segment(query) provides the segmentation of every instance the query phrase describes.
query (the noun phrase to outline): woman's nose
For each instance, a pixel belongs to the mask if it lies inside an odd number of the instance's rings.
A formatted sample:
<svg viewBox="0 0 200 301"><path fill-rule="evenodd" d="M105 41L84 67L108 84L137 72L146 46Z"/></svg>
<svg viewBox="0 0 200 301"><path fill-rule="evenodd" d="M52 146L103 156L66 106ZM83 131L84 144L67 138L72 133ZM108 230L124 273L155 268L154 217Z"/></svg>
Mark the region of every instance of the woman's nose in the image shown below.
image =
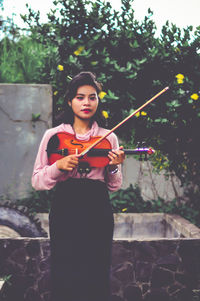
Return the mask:
<svg viewBox="0 0 200 301"><path fill-rule="evenodd" d="M86 105L90 104L89 97L85 97L84 104Z"/></svg>

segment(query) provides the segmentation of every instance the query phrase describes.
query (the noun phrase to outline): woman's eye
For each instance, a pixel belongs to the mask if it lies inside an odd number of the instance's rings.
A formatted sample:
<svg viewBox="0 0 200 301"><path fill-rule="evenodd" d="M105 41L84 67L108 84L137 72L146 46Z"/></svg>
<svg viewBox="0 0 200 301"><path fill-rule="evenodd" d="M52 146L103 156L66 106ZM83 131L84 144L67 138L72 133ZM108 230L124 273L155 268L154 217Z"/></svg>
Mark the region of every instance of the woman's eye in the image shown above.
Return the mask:
<svg viewBox="0 0 200 301"><path fill-rule="evenodd" d="M90 98L92 101L96 100L96 97L94 96Z"/></svg>
<svg viewBox="0 0 200 301"><path fill-rule="evenodd" d="M83 100L83 97L77 97L78 100Z"/></svg>

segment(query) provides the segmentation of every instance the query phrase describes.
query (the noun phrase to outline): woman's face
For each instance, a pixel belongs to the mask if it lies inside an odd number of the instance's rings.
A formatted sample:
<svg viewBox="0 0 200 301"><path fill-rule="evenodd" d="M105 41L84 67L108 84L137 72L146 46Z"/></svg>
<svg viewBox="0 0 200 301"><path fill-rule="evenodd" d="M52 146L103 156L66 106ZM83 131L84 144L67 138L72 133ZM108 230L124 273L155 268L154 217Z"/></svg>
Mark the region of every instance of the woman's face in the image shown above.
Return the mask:
<svg viewBox="0 0 200 301"><path fill-rule="evenodd" d="M88 85L83 85L78 88L75 97L71 100L73 101L68 101L68 104L71 106L74 113L74 118L77 118L83 120L87 120L92 118L96 111L99 103L98 97L96 89L92 86Z"/></svg>

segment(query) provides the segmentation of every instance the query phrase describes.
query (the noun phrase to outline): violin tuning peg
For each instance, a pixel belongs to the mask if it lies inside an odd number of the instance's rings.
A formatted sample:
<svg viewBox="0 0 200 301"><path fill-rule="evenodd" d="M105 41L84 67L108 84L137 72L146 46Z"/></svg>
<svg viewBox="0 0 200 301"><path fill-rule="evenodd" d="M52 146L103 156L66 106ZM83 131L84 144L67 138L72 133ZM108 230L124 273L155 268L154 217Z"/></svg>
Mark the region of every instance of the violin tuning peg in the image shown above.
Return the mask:
<svg viewBox="0 0 200 301"><path fill-rule="evenodd" d="M143 142L141 140L139 143L139 148L143 148Z"/></svg>
<svg viewBox="0 0 200 301"><path fill-rule="evenodd" d="M146 144L145 141L142 141L141 143L141 147L144 148Z"/></svg>
<svg viewBox="0 0 200 301"><path fill-rule="evenodd" d="M136 144L136 148L139 148L140 147L140 143L139 140Z"/></svg>

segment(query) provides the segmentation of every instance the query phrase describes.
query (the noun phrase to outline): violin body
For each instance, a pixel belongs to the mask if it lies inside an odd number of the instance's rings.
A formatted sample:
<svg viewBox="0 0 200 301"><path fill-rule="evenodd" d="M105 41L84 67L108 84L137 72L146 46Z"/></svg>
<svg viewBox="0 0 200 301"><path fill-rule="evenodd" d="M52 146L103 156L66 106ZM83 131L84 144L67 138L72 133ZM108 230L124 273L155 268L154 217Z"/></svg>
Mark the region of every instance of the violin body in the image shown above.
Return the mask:
<svg viewBox="0 0 200 301"><path fill-rule="evenodd" d="M87 141L78 140L75 135L65 132L61 132L52 136L49 141L47 147L47 153L50 165L54 163L65 156L75 154L79 155L85 151L92 144L99 140L101 137L98 136L92 137ZM85 155L79 157L79 161L82 166L87 163L86 167L104 167L109 164L109 159L107 156L110 150L112 152L112 147L108 139L105 138L93 148L88 151ZM145 154L145 160L147 159L146 155L152 155L155 151L151 148L139 147L135 149L123 149L125 154L133 154L140 155L140 160L142 160L142 155Z"/></svg>
<svg viewBox="0 0 200 301"><path fill-rule="evenodd" d="M85 150L92 144L99 140L100 136L91 137L88 141L79 140L72 134L65 132L61 132L52 136L49 141L47 147L47 152L50 165L67 155L80 154ZM87 162L90 167L103 167L108 165L109 161L108 157L104 155L99 157L98 151L95 155L95 150L107 150L107 154L111 149L111 145L108 139L105 138L98 144L89 152L85 155L79 158L79 162Z"/></svg>

